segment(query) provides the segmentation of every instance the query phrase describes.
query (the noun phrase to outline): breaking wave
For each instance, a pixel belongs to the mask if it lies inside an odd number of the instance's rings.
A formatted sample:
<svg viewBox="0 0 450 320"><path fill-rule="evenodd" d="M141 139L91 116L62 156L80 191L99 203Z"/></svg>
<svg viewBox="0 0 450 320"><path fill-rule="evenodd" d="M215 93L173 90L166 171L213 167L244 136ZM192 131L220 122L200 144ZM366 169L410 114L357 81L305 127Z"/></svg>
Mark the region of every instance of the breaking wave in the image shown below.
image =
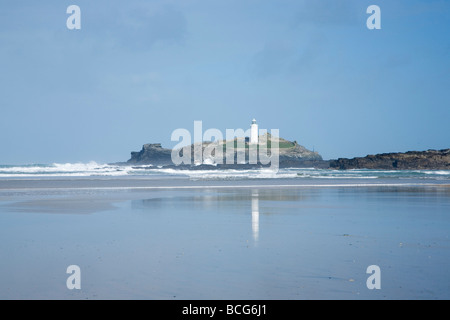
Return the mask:
<svg viewBox="0 0 450 320"><path fill-rule="evenodd" d="M181 170L170 168L164 168L147 165L138 166L107 164L100 164L93 161L86 163L65 163L43 164L17 165L0 165L0 178L65 177L110 177L142 176L146 177L155 176L186 176L194 180L205 179L228 179L271 179L275 178L296 179L376 179L381 178L390 179L422 179L445 180L450 179L450 170L399 170L395 171L385 170L370 170L366 169L358 170L340 170L301 168L280 169L276 171L267 168L242 170L228 169L196 170Z"/></svg>

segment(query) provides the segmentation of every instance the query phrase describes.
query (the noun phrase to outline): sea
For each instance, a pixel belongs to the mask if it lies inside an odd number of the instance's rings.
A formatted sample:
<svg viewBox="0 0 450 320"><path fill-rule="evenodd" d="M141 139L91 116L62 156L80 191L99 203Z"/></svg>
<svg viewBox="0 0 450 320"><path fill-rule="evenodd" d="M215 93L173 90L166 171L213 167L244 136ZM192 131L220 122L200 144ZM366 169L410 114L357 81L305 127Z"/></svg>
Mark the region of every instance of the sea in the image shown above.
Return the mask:
<svg viewBox="0 0 450 320"><path fill-rule="evenodd" d="M87 163L64 163L42 164L16 165L0 165L0 178L35 178L70 177L166 177L169 179L176 176L184 176L194 179L216 179L220 180L233 179L277 179L284 178L301 180L306 178L317 179L391 179L402 181L405 180L427 182L431 181L440 182L448 182L450 179L450 170L370 170L366 169L342 170L332 170L308 168L286 168L275 170L270 168L242 170L229 169L223 170L179 170L170 168L168 169L158 166L146 165L127 165L101 164L94 162Z"/></svg>
<svg viewBox="0 0 450 320"><path fill-rule="evenodd" d="M90 162L18 165L0 165L0 299L60 299L245 300L303 300L307 299L446 300L450 297L450 170L333 170L306 168L231 170L179 170L147 165L135 166ZM74 266L81 272L71 275Z"/></svg>

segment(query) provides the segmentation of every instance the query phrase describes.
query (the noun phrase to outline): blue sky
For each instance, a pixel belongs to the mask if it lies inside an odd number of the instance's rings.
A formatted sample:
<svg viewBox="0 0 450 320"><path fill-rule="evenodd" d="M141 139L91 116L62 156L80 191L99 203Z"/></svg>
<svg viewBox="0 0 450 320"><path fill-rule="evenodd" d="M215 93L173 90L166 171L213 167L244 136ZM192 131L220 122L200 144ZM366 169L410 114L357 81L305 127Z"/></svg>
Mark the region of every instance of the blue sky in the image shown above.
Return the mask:
<svg viewBox="0 0 450 320"><path fill-rule="evenodd" d="M450 1L312 0L247 0L109 1L103 0L25 1L2 1L0 7L0 164L15 164L66 162L111 162L128 160L130 151L139 150L144 143L161 142L166 148L176 145L170 139L173 129L184 128L193 131L193 120L202 120L204 129L248 128L252 118L256 118L261 128L280 130L280 135L321 153L324 158L351 157L384 152L449 148L450 88ZM81 7L81 30L68 30L66 9L71 3ZM381 8L381 30L368 30L366 8L374 3Z"/></svg>

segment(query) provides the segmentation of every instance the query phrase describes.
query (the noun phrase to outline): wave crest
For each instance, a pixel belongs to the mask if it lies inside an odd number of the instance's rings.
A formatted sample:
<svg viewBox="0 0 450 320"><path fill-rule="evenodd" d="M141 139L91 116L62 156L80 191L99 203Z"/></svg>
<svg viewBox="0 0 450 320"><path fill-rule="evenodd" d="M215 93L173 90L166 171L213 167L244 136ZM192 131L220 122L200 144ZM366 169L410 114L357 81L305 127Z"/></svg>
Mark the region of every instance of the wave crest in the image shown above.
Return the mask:
<svg viewBox="0 0 450 320"><path fill-rule="evenodd" d="M45 177L70 177L121 176L144 176L148 177L155 176L186 176L193 180L206 179L216 180L243 179L272 179L276 178L293 179L375 179L379 178L390 179L419 179L446 180L450 178L450 170L404 170L400 171L378 170L334 170L328 169L298 168L282 169L275 171L267 168L239 170L232 169L204 170L179 170L172 168L168 168L154 167L150 165L135 166L107 164L101 164L94 161L84 163L64 163L42 164L18 165L0 165L0 178Z"/></svg>

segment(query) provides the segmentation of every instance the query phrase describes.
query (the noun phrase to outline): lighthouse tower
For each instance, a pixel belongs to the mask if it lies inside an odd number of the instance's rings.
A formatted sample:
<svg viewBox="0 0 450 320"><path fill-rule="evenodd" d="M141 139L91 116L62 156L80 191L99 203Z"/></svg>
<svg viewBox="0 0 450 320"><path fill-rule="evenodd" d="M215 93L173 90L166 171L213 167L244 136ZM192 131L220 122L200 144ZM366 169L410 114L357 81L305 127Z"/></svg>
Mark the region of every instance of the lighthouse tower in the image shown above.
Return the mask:
<svg viewBox="0 0 450 320"><path fill-rule="evenodd" d="M258 144L259 140L258 139L258 124L257 124L255 119L253 119L252 122L251 126L250 139L250 143L253 144Z"/></svg>

